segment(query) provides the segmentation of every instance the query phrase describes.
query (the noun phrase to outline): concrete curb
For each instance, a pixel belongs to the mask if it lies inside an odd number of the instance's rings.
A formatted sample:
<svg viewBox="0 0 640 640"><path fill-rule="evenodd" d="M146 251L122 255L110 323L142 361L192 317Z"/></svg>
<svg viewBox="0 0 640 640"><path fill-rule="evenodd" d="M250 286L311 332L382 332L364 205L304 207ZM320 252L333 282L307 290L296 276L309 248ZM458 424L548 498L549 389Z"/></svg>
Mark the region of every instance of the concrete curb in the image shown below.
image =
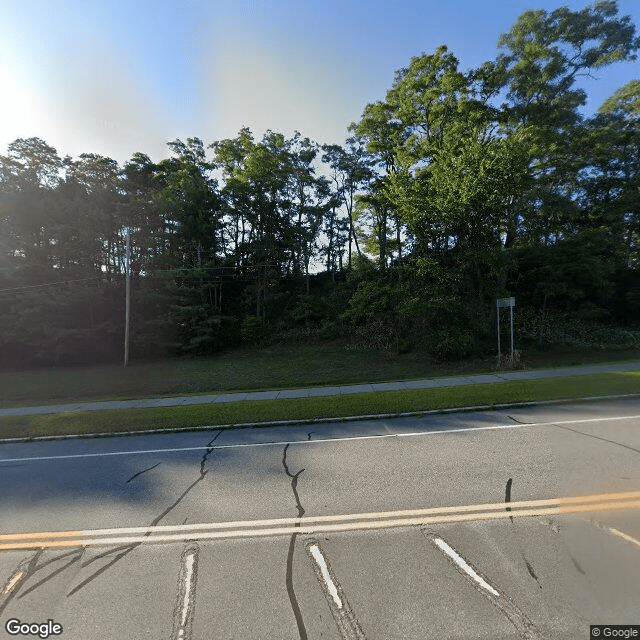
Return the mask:
<svg viewBox="0 0 640 640"><path fill-rule="evenodd" d="M348 422L390 418L409 417L477 411L542 405L567 404L574 402L587 402L628 398L640 398L640 392L631 394L624 394L540 401L535 401L459 407L409 412L339 417L248 423L217 425L206 425L198 427L188 427L103 433L77 434L0 439L0 444L25 443L31 442L80 439L136 436L173 433L234 429L259 428L307 425L337 422Z"/></svg>

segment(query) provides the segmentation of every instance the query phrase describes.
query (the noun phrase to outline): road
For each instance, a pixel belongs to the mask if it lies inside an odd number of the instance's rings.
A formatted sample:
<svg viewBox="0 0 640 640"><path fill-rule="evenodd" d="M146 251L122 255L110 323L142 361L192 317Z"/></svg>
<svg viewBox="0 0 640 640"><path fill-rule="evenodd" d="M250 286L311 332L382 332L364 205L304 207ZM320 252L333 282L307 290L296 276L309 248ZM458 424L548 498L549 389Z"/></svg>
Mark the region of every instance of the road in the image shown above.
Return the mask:
<svg viewBox="0 0 640 640"><path fill-rule="evenodd" d="M62 639L308 639L589 638L589 624L640 624L640 399L621 400L347 423L0 445L0 634L15 638L4 629L8 620L62 625Z"/></svg>

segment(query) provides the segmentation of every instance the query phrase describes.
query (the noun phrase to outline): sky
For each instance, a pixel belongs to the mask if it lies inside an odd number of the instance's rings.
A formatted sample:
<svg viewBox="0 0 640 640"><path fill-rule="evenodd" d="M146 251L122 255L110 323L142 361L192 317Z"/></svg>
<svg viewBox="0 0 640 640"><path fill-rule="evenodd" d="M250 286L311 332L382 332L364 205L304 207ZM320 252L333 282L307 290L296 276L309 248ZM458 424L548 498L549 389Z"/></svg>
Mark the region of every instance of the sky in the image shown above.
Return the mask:
<svg viewBox="0 0 640 640"><path fill-rule="evenodd" d="M350 123L359 119L366 104L383 99L396 70L408 64L412 56L432 52L443 43L458 57L462 71L496 57L498 40L526 9L544 9L550 11L564 5L576 11L591 3L571 0L365 0L155 0L37 0L0 4L0 155L17 138L39 137L56 148L60 156L99 153L124 163L136 152L144 152L156 162L171 155L165 143L176 138L199 137L206 143L236 136L241 127L248 126L258 140L267 128L291 136L296 130L320 143L343 143ZM580 83L589 96L584 115L591 115L617 88L640 76L640 62L612 64ZM618 0L619 15L628 15L640 29L640 1Z"/></svg>

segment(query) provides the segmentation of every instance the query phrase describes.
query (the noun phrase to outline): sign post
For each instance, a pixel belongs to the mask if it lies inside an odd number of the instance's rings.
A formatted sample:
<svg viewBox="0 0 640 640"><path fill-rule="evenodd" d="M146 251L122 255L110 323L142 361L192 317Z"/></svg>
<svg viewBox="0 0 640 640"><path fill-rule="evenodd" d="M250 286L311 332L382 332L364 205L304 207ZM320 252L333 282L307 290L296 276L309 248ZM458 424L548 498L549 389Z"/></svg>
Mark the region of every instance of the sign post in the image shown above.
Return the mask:
<svg viewBox="0 0 640 640"><path fill-rule="evenodd" d="M497 317L497 330L498 352L498 357L501 358L500 333L500 307L509 307L510 311L510 326L511 348L511 354L513 357L514 351L514 339L513 316L513 308L515 305L515 297L511 297L507 298L496 299Z"/></svg>

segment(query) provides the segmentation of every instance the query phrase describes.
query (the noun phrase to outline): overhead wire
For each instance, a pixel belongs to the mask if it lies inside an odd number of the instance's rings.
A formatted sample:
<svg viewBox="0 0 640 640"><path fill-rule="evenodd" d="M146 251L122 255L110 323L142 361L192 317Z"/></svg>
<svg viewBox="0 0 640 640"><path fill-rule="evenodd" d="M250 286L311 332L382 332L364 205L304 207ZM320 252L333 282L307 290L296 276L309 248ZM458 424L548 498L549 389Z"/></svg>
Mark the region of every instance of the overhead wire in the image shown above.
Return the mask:
<svg viewBox="0 0 640 640"><path fill-rule="evenodd" d="M18 291L22 290L42 287L53 286L61 284L70 284L70 283L87 281L101 279L101 276L93 276L95 277L64 281L60 281L49 283L45 283L34 285L25 285L23 286L4 289L0 289L0 293L7 292Z"/></svg>

